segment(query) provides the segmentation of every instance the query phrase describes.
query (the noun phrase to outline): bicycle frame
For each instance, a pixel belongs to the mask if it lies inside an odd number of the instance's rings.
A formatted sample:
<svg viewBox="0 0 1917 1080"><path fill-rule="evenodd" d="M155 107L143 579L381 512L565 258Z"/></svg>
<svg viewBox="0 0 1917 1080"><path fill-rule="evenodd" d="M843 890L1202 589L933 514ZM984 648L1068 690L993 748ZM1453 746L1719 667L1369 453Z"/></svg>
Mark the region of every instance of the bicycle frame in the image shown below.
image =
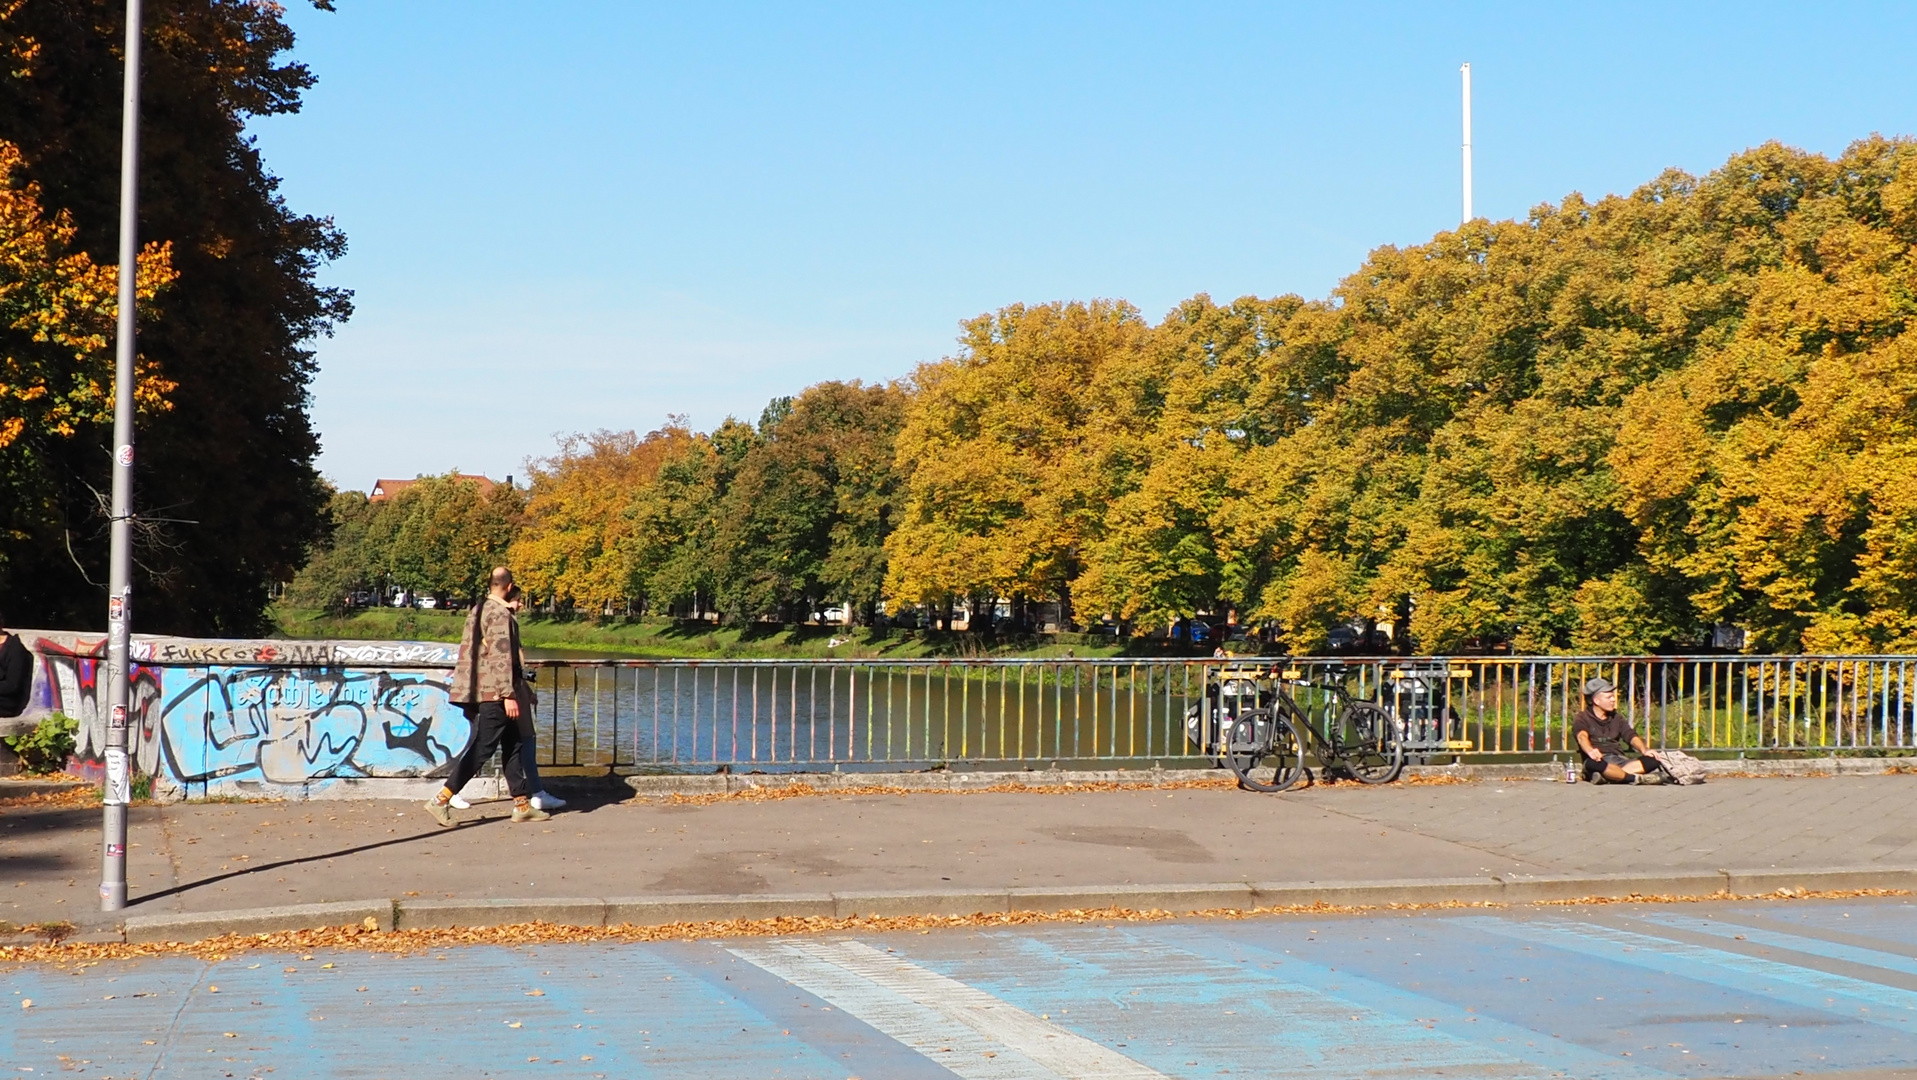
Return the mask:
<svg viewBox="0 0 1917 1080"><path fill-rule="evenodd" d="M1379 703L1358 698L1337 682L1315 682L1300 678L1297 669L1283 669L1276 664L1222 667L1207 684L1205 701L1193 706L1187 717L1187 736L1207 754L1239 775L1241 784L1257 790L1284 790L1296 775L1308 772L1307 757L1315 758L1319 767L1375 784L1395 778L1403 762L1398 721ZM1276 754L1282 759L1295 752L1295 760L1269 788L1249 778L1252 766ZM1321 710L1322 721L1316 723L1289 688L1296 684L1329 694L1331 705ZM1385 750L1378 750L1378 742L1349 742L1344 727L1356 723L1378 732Z"/></svg>

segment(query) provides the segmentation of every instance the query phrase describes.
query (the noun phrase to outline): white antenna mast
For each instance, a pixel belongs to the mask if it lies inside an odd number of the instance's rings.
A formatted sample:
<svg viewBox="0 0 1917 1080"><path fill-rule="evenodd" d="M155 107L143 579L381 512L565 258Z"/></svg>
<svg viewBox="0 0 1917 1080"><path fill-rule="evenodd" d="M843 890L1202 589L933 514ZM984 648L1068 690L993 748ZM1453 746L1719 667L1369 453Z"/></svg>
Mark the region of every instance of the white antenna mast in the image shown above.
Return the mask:
<svg viewBox="0 0 1917 1080"><path fill-rule="evenodd" d="M1467 62L1461 66L1462 83L1462 222L1467 223L1473 219L1472 136L1471 109L1471 65Z"/></svg>

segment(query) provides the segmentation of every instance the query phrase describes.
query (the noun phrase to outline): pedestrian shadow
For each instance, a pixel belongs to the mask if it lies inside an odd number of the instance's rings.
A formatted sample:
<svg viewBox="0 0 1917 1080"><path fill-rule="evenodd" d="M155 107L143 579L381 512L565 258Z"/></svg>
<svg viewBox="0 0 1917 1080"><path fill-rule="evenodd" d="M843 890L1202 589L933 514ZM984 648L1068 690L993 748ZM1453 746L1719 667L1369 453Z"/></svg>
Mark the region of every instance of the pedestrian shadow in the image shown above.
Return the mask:
<svg viewBox="0 0 1917 1080"><path fill-rule="evenodd" d="M567 804L561 809L553 812L557 815L587 813L605 807L634 801L638 797L632 789L621 784L617 788L601 784L583 785L556 783L548 785L549 792L564 799ZM496 806L510 809L514 800L509 794L485 798L473 798L469 800L473 807Z"/></svg>
<svg viewBox="0 0 1917 1080"><path fill-rule="evenodd" d="M500 816L464 821L453 831L435 826L433 830L391 839L243 868L185 883L163 890L143 894L128 906L136 907L171 896L181 895L192 890L247 876L304 864L338 858L445 836L450 832L462 831L510 820L507 816Z"/></svg>

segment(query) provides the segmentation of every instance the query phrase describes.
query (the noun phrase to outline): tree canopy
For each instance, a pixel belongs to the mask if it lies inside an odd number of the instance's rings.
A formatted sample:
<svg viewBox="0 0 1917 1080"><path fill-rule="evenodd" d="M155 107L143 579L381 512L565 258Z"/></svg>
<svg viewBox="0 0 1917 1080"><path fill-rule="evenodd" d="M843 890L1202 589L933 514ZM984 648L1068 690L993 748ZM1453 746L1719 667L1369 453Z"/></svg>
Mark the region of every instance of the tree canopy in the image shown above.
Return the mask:
<svg viewBox="0 0 1917 1080"><path fill-rule="evenodd" d="M318 267L344 252L345 240L329 221L290 211L244 127L249 118L297 111L312 73L281 58L294 42L278 5L243 0L148 0L143 45L139 228L151 264L142 268L153 310L143 311L138 344L147 378L138 438L136 564L138 627L149 632L247 634L262 631L269 589L293 575L325 528L327 491L312 464L319 447L307 414L313 340L351 313L347 293L316 284ZM110 280L117 251L124 5L106 0L18 0L0 5L0 137L18 149L9 187L30 196L59 234L59 248ZM10 450L0 452L0 490L10 539L0 578L14 616L46 625L99 626L104 612L108 521L98 494L108 489L111 397L95 408L69 392L93 378L108 348L37 349L48 385L77 407L61 413L55 395L11 418L23 423ZM7 351L20 359L34 317L94 326L80 337L110 336L111 290L102 301L76 261L71 296L41 296L37 316L12 315ZM31 386L9 369L5 398Z"/></svg>
<svg viewBox="0 0 1917 1080"><path fill-rule="evenodd" d="M1153 325L1121 300L1010 306L964 323L956 352L887 387L826 382L770 404L756 425L730 419L708 435L676 423L653 433L575 437L539 467L513 557L552 602L722 612L727 618L800 617L819 606L1039 600L1141 626L1226 609L1271 626L1290 649L1313 649L1340 623L1389 618L1419 650L1446 653L1497 639L1521 651L1635 652L1697 646L1721 623L1743 628L1747 650L1908 650L1917 646L1917 335L1917 141L1870 137L1834 160L1768 143L1702 177L1668 171L1630 194L1539 205L1524 220L1471 222L1420 245L1378 248L1324 300L1192 297Z"/></svg>
<svg viewBox="0 0 1917 1080"><path fill-rule="evenodd" d="M334 611L342 610L356 593L384 596L390 590L441 598L469 598L480 595L493 567L507 563L511 546L524 527L526 494L504 483L483 492L478 481L454 471L442 476L421 477L390 499L374 502L357 491L335 492L330 501L331 528L327 543L317 549L288 589L290 599L299 604Z"/></svg>

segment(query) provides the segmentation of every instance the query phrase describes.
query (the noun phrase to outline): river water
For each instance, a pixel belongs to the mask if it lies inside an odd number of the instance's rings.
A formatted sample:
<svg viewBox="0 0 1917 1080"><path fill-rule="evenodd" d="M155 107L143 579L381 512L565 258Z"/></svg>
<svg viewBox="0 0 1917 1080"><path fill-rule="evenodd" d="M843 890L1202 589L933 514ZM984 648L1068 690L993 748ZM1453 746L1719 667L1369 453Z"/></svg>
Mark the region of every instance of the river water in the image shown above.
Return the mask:
<svg viewBox="0 0 1917 1080"><path fill-rule="evenodd" d="M1043 767L1054 761L1180 759L1190 754L1182 726L1187 706L1201 694L1202 674L1196 667L1174 663L1103 666L1030 664L961 669L946 665L748 664L713 661L629 667L611 663L542 668L536 681L540 705L537 718L542 761L557 765L609 765L677 771L692 766L724 764L769 769L839 764L906 765L987 761ZM577 660L548 650L536 658Z"/></svg>

